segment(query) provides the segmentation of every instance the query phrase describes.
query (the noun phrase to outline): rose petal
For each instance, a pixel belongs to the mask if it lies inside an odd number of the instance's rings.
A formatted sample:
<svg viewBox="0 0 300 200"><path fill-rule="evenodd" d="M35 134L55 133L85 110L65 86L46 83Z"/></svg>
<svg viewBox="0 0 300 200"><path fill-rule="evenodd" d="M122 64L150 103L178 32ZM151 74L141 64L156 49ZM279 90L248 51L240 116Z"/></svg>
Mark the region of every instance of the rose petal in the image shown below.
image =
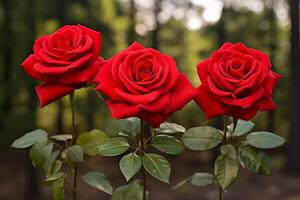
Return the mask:
<svg viewBox="0 0 300 200"><path fill-rule="evenodd" d="M253 107L246 109L236 108L232 108L230 109L231 111L228 115L238 119L246 120L250 120L251 119L256 115L258 111L257 108Z"/></svg>
<svg viewBox="0 0 300 200"><path fill-rule="evenodd" d="M223 97L223 98L220 99L223 103L234 106L239 106L243 108L249 108L249 107L254 105L257 100L258 100L263 96L264 92L263 86L262 88L261 86L257 88L253 88L252 91L249 92L249 95L243 98L236 99Z"/></svg>
<svg viewBox="0 0 300 200"><path fill-rule="evenodd" d="M61 76L58 81L59 82L63 84L77 84L89 82L93 80L103 62L103 58L99 57L97 61L96 61L91 65L85 69L81 71L77 71L72 73L68 73Z"/></svg>
<svg viewBox="0 0 300 200"><path fill-rule="evenodd" d="M181 74L177 80L176 84L175 85L170 92L171 92L172 96L170 101L164 112L165 114L172 113L176 111L180 110L195 97L198 93L196 89L192 86L185 74Z"/></svg>
<svg viewBox="0 0 300 200"><path fill-rule="evenodd" d="M44 84L37 85L35 89L37 94L38 95L41 107L43 107L52 102L72 92L74 89L73 87L59 84L55 83L44 83Z"/></svg>
<svg viewBox="0 0 300 200"><path fill-rule="evenodd" d="M33 55L31 55L27 58L25 60L21 65L22 67L28 75L35 79L39 80L43 80L44 79L41 73L37 72L34 68L35 63L39 62L38 61L35 55L31 54Z"/></svg>
<svg viewBox="0 0 300 200"><path fill-rule="evenodd" d="M135 41L135 42L132 43L129 47L124 50L126 51L134 51L142 49L144 49L144 47L139 43Z"/></svg>
<svg viewBox="0 0 300 200"><path fill-rule="evenodd" d="M257 106L260 111L272 111L276 109L276 105L273 100L271 96L264 98L257 103Z"/></svg>
<svg viewBox="0 0 300 200"><path fill-rule="evenodd" d="M207 91L206 91L202 85L196 90L198 90L198 94L194 99L197 104L202 108L207 119L222 115L226 115L228 112L228 106L224 105L211 94Z"/></svg>
<svg viewBox="0 0 300 200"><path fill-rule="evenodd" d="M122 102L115 102L109 99L105 101L106 104L109 108L113 118L119 119L122 118L126 118L134 116L138 115L136 114L142 109L136 105L124 103Z"/></svg>

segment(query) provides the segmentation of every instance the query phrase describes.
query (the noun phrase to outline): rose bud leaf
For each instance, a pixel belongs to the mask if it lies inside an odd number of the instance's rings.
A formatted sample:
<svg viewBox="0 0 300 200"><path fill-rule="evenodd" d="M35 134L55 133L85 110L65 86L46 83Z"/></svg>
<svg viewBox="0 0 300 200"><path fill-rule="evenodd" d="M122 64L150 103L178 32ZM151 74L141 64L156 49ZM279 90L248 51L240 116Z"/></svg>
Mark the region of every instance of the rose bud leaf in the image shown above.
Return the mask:
<svg viewBox="0 0 300 200"><path fill-rule="evenodd" d="M238 175L239 171L239 165L237 153L235 149L232 145L228 144L221 147L221 155L218 156L215 162L215 171L214 173L218 184L223 191L225 190L234 182Z"/></svg>
<svg viewBox="0 0 300 200"><path fill-rule="evenodd" d="M165 122L161 124L159 128L155 129L155 130L158 134L162 133L163 134L167 134L184 133L186 131L184 127L178 124L174 123Z"/></svg>
<svg viewBox="0 0 300 200"><path fill-rule="evenodd" d="M160 155L153 153L145 153L143 157L143 165L146 170L150 175L159 180L166 183L169 183L169 179L171 171L170 163L169 163L167 159Z"/></svg>
<svg viewBox="0 0 300 200"><path fill-rule="evenodd" d="M73 145L73 146L68 147L66 151L66 154L69 161L74 162L80 162L84 161L83 156L83 150L81 146L77 145Z"/></svg>
<svg viewBox="0 0 300 200"><path fill-rule="evenodd" d="M262 132L253 132L248 135L247 134L246 141L247 143L254 147L262 149L270 149L278 147L284 144L285 140L281 137L273 133L264 131L260 131Z"/></svg>
<svg viewBox="0 0 300 200"><path fill-rule="evenodd" d="M140 169L142 165L142 158L138 155L135 153L130 153L126 155L120 160L120 161L119 165L120 169L126 180L127 181L129 181Z"/></svg>
<svg viewBox="0 0 300 200"><path fill-rule="evenodd" d="M115 137L117 138L112 138L108 139L103 143L97 147L98 153L103 156L116 156L121 154L125 152L129 149L130 145L128 143L127 139L123 137Z"/></svg>
<svg viewBox="0 0 300 200"><path fill-rule="evenodd" d="M113 190L112 186L111 185L104 174L100 172L92 171L89 172L83 176L82 177L82 178L86 184L87 183L90 186L94 188L104 192L110 195L112 194Z"/></svg>
<svg viewBox="0 0 300 200"><path fill-rule="evenodd" d="M248 145L247 146L241 147L239 150L239 159L247 169L254 173L268 176L272 175L272 168L271 159L263 152Z"/></svg>
<svg viewBox="0 0 300 200"><path fill-rule="evenodd" d="M221 143L222 139L222 136L219 130L215 128L208 126L205 126L201 127L195 127L190 129L185 133L184 133L182 137L182 141L187 148L197 151L208 150L215 147L216 146Z"/></svg>
<svg viewBox="0 0 300 200"><path fill-rule="evenodd" d="M25 148L27 148L33 145L38 142L42 142L47 141L47 137L48 135L46 131L39 129L37 129L27 133L21 137L15 140L11 146L11 147L20 149Z"/></svg>
<svg viewBox="0 0 300 200"><path fill-rule="evenodd" d="M79 145L82 147L84 154L91 156L95 156L98 155L97 146L104 143L108 138L108 137L105 133L100 130L96 129L93 130L88 132L81 132L77 138L77 145Z"/></svg>
<svg viewBox="0 0 300 200"><path fill-rule="evenodd" d="M152 139L152 143L151 146L155 147L155 148L164 153L173 155L177 155L184 151L184 145L177 139L173 136L165 135L157 135Z"/></svg>

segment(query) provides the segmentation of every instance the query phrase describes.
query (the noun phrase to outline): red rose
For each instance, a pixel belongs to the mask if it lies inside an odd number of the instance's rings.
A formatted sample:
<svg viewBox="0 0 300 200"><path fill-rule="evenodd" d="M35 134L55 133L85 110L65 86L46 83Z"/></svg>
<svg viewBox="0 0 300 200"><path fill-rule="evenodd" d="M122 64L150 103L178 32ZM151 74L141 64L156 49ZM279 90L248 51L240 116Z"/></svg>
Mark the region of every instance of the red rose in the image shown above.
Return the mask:
<svg viewBox="0 0 300 200"><path fill-rule="evenodd" d="M237 118L248 120L254 117L258 111L269 111L274 110L276 106L272 99L272 95L273 89L276 83L281 76L271 70L271 63L268 56L264 53L254 49L248 48L244 45L240 43L235 44L229 43L225 43L220 49L214 52L210 58L198 64L198 74L202 83L198 89L198 94L195 100L203 110L207 118L210 118L221 115L228 115Z"/></svg>
<svg viewBox="0 0 300 200"><path fill-rule="evenodd" d="M35 88L40 101L41 107L46 105L70 93L75 89L85 86L87 82L91 81L96 73L102 60L98 55L99 55L101 44L101 33L80 25L66 25L50 35L43 36L36 40L33 49L33 54L28 57L22 64L23 69L33 78L43 82Z"/></svg>
<svg viewBox="0 0 300 200"><path fill-rule="evenodd" d="M108 96L108 98L105 102L108 106L114 118L125 118L135 116L147 121L152 127L157 127L169 117L174 112L181 109L187 103L194 98L197 92L192 86L185 75L180 73L177 68L175 61L172 57L163 54L158 51L151 48L145 48L135 41L131 46L117 54L103 64L96 77L95 81L100 84L95 88L99 91Z"/></svg>

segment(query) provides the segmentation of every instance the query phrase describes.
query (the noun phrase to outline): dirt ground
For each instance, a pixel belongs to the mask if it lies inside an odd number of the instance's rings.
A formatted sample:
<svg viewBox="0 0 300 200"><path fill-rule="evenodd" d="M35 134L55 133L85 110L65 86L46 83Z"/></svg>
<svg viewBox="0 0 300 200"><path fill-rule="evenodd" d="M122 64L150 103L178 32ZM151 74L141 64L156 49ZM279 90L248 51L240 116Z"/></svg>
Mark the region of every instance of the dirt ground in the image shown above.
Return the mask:
<svg viewBox="0 0 300 200"><path fill-rule="evenodd" d="M224 195L224 200L300 200L300 175L293 175L283 171L276 171L272 177L259 176L253 175L243 169L241 175L233 185ZM0 168L0 200L50 200L51 198L47 187L42 185L39 190L40 196L34 199L26 197L27 187L33 184L33 178L28 174L28 170L32 167L28 164L26 154L16 150L5 153L3 151L0 156L1 163ZM170 186L155 180L149 176L147 182L148 189L150 190L150 196L151 200L216 200L217 189L214 185L202 188L198 188L190 185L187 185L175 191L170 191ZM202 162L200 162L196 154L187 156L172 157L172 171L171 186L198 171L206 171L211 168L207 164L203 164L203 157L201 157ZM96 170L101 171L107 174L113 186L116 187L126 183L117 167L119 158L98 158L96 159L88 159L87 165L78 167L81 175L90 170ZM78 200L108 200L109 196L88 186L79 179ZM67 196L69 196L69 189L67 184ZM43 183L41 178L39 183ZM37 190L34 187L34 192Z"/></svg>

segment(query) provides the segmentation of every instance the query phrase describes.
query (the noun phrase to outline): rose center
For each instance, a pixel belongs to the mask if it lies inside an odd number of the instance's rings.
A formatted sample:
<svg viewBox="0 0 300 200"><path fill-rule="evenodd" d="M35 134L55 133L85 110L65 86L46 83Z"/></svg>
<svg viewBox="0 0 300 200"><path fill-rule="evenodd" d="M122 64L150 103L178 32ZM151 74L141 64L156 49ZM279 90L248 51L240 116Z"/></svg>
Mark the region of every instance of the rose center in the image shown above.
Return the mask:
<svg viewBox="0 0 300 200"><path fill-rule="evenodd" d="M71 43L69 39L66 37L62 35L58 37L56 43L57 48L62 49L66 49L71 47Z"/></svg>
<svg viewBox="0 0 300 200"><path fill-rule="evenodd" d="M150 77L151 77L152 73L152 68L149 66L144 66L146 67L142 67L139 71L139 80L141 81L146 79Z"/></svg>

